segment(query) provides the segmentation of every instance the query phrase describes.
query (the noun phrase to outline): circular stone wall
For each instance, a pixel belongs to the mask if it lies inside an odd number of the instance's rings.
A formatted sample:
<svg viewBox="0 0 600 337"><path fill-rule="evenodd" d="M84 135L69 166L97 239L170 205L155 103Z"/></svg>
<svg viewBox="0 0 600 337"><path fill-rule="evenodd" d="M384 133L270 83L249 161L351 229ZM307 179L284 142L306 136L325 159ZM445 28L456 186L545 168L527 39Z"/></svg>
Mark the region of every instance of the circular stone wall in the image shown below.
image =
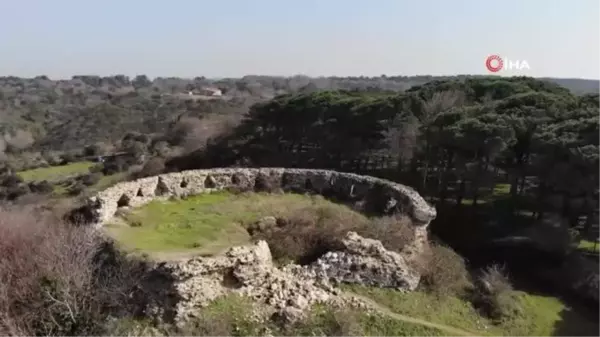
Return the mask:
<svg viewBox="0 0 600 337"><path fill-rule="evenodd" d="M421 245L427 240L427 226L436 216L436 210L431 206L412 188L386 180L372 177L326 170L278 168L214 168L216 169L192 170L166 174L120 183L101 192L88 200L87 213L92 215L92 221L95 225L100 226L112 219L119 207L138 207L156 199L167 199L171 197L182 197L217 191L230 188L256 191L278 189L288 192L302 193L307 192L319 194L327 198L347 204L360 211L378 215L402 214L410 217L415 228L415 239L411 247L413 253L415 248L420 251Z"/></svg>

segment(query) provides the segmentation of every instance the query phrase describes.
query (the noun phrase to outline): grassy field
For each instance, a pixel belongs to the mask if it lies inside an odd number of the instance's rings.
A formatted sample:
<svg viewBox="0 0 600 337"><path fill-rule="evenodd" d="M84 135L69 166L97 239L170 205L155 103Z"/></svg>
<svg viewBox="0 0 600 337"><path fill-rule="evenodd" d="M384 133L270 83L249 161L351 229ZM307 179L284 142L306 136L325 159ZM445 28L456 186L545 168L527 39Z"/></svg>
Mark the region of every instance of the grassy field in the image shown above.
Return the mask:
<svg viewBox="0 0 600 337"><path fill-rule="evenodd" d="M121 172L106 176L102 176L99 181L95 184L91 186L87 187L84 193L88 195L91 195L98 192L103 190L115 184L124 180L127 176L127 172ZM53 196L56 198L65 198L69 197L68 192L69 188L73 183L68 181L64 181L61 183L54 184L53 189Z"/></svg>
<svg viewBox="0 0 600 337"><path fill-rule="evenodd" d="M569 321L571 326L565 329L565 316L569 316L569 309L560 301L554 298L527 294L522 292L515 292L519 300L520 311L511 319L495 323L482 316L466 302L454 297L441 298L418 291L409 293L402 293L394 290L353 286L344 286L345 290L349 290L364 297L371 299L385 308L376 314L349 308L341 309L333 309L323 305L315 305L307 314L305 319L290 326L283 328L273 322L258 323L247 320L251 313L261 312L260 304L250 302L248 298L232 295L220 298L201 311L198 316L180 331L176 332L159 328L154 335L221 335L250 336L263 335L268 331L270 335L297 336L435 336L455 335L476 336L501 336L505 335L528 336L573 335L593 335L598 326L584 320ZM149 322L123 322L116 332L120 335L142 335L153 329Z"/></svg>
<svg viewBox="0 0 600 337"><path fill-rule="evenodd" d="M140 336L144 335L165 336L183 335L212 336L261 336L266 334L276 336L442 336L449 335L442 330L418 324L411 323L381 315L369 314L353 309L333 309L323 305L315 305L307 314L305 319L290 326L283 327L275 322L269 322L257 323L247 318L252 314L261 311L261 307L244 297L233 295L229 295L218 299L202 310L193 321L191 320L177 332L171 327L153 326L149 321L121 320L111 329L114 335Z"/></svg>
<svg viewBox="0 0 600 337"><path fill-rule="evenodd" d="M125 215L123 221L117 221L104 227L127 250L150 253L173 254L182 253L213 254L234 245L246 243L250 238L243 225L260 219L265 216L279 216L308 207L316 206L356 213L345 206L334 204L320 197L294 194L232 194L227 191L190 197L184 200L154 201L142 207L133 210Z"/></svg>
<svg viewBox="0 0 600 337"><path fill-rule="evenodd" d="M587 240L581 240L578 246L578 249L592 253L599 253L600 251L600 244Z"/></svg>
<svg viewBox="0 0 600 337"><path fill-rule="evenodd" d="M46 180L50 182L61 180L74 176L87 173L89 172L89 168L95 165L95 163L87 161L82 161L60 166L54 166L38 168L19 172L16 174L25 181L41 181Z"/></svg>
<svg viewBox="0 0 600 337"><path fill-rule="evenodd" d="M578 315L569 308L561 301L554 297L535 295L519 291L515 292L520 309L511 317L500 322L494 322L479 314L469 302L452 296L439 297L419 291L408 293L402 293L393 290L358 286L344 286L345 289L371 299L394 312L405 315L424 319L431 322L450 326L471 332L475 335L488 335L497 336L501 335L530 336L571 335L588 335L598 330L598 325L587 318Z"/></svg>

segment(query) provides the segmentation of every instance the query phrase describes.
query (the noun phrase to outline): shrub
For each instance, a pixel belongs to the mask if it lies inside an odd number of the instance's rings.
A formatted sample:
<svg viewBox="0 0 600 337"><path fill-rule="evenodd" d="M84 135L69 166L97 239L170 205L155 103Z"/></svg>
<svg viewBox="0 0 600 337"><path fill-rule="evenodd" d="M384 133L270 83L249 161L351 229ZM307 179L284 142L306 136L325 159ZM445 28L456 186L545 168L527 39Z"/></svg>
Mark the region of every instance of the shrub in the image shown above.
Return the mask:
<svg viewBox="0 0 600 337"><path fill-rule="evenodd" d="M1 177L0 186L8 188L12 188L16 187L21 183L24 181L17 175L15 174L10 174L3 177Z"/></svg>
<svg viewBox="0 0 600 337"><path fill-rule="evenodd" d="M380 240L386 249L397 251L399 251L407 244L414 240L415 231L410 218L406 216L395 215L397 216L387 216L374 218L369 225L364 226L356 231L358 234L364 237L373 238Z"/></svg>
<svg viewBox="0 0 600 337"><path fill-rule="evenodd" d="M466 267L464 259L450 248L439 244L431 244L423 256L424 261L420 266L424 269L420 270L422 274L420 286L428 292L441 296L457 295L460 296L465 295L467 291L471 290L472 286L469 273Z"/></svg>
<svg viewBox="0 0 600 337"><path fill-rule="evenodd" d="M257 192L274 192L278 190L280 186L278 182L274 176L270 176L263 174L258 174L256 178L255 177L254 190Z"/></svg>
<svg viewBox="0 0 600 337"><path fill-rule="evenodd" d="M515 296L509 279L506 275L503 268L494 265L484 269L481 273L477 280L477 285L473 300L474 304L484 312L488 316L497 320L501 320L512 316L518 312L518 301Z"/></svg>
<svg viewBox="0 0 600 337"><path fill-rule="evenodd" d="M85 189L85 185L80 181L76 181L73 185L69 187L68 192L68 194L72 196L76 196L82 193Z"/></svg>
<svg viewBox="0 0 600 337"><path fill-rule="evenodd" d="M97 164L92 166L88 169L90 173L102 173L104 166L103 164Z"/></svg>
<svg viewBox="0 0 600 337"><path fill-rule="evenodd" d="M103 167L102 171L104 175L111 175L117 173L127 171L136 161L136 157L129 155L125 157L120 156L112 158L106 158Z"/></svg>
<svg viewBox="0 0 600 337"><path fill-rule="evenodd" d="M65 153L61 156L61 160L60 165L66 165L70 163L75 162L77 158L75 153Z"/></svg>
<svg viewBox="0 0 600 337"><path fill-rule="evenodd" d="M262 239L267 241L275 259L287 261L292 260L301 264L310 263L328 251L341 249L341 241L349 231L355 231L361 236L380 240L388 250L401 251L406 244L414 240L414 229L409 218L401 216L393 216L370 219L342 205L328 205L326 206L312 206L280 212L276 226L266 226L260 223L251 224L247 228L250 235L257 239Z"/></svg>
<svg viewBox="0 0 600 337"><path fill-rule="evenodd" d="M265 227L250 234L256 237L267 241L276 260L292 260L301 264L310 263L328 251L340 249L340 239L344 237L348 231L355 230L364 226L370 221L363 216L349 210L342 206L323 206L319 207L311 206L294 211L277 219L277 226Z"/></svg>
<svg viewBox="0 0 600 337"><path fill-rule="evenodd" d="M80 180L83 185L88 186L92 186L99 182L101 178L101 174L97 173L90 173L92 174L88 174L81 176Z"/></svg>
<svg viewBox="0 0 600 337"><path fill-rule="evenodd" d="M98 232L88 227L73 227L57 222L47 215L34 217L34 213L26 209L0 209L0 293L0 335L86 335L103 334L103 325L109 315L125 315L130 308L128 299L136 284L136 273L142 270L141 266L115 254L103 240Z"/></svg>
<svg viewBox="0 0 600 337"><path fill-rule="evenodd" d="M33 193L46 194L53 192L53 188L52 184L45 180L38 182L31 182L28 184L29 188Z"/></svg>
<svg viewBox="0 0 600 337"><path fill-rule="evenodd" d="M158 157L154 157L147 161L140 171L135 174L135 177L138 178L153 176L158 175L164 173L165 167L165 162L163 158Z"/></svg>
<svg viewBox="0 0 600 337"><path fill-rule="evenodd" d="M30 191L28 185L22 185L24 184L16 186L15 186L4 189L4 191L0 191L0 195L1 194L3 198L0 198L1 199L5 199L9 201L13 201L16 200L21 197L30 193Z"/></svg>

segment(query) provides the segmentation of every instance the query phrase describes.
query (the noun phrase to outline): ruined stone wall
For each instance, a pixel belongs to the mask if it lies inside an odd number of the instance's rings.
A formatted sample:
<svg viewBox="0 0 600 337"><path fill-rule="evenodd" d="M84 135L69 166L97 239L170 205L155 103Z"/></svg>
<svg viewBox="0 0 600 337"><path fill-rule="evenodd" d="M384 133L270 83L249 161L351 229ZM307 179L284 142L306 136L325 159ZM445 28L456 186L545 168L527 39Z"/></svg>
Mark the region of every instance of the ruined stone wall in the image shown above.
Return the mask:
<svg viewBox="0 0 600 337"><path fill-rule="evenodd" d="M368 214L381 215L401 214L410 217L414 226L414 238L398 251L388 251L380 241L361 237L356 233L350 232L341 240L344 248L326 253L310 265L289 264L281 268L274 266L268 244L263 240L252 246L233 247L224 254L213 257L200 257L168 264L161 264L152 272L167 273L174 284L151 283L146 294L150 299L146 313L165 322L183 324L190 317L196 317L196 311L205 306L212 300L231 292L236 292L262 302L274 311L290 320L300 316L312 303L328 303L345 307L352 304L363 305L359 300L347 299L334 289L332 281L413 291L419 283L420 275L417 262L427 241L427 225L436 217L436 211L413 189L393 182L372 177L324 170L273 168L217 168L177 172L120 183L99 193L90 199L85 211L96 225L100 226L113 218L120 207L138 207L154 199L167 199L173 197L182 197L226 189L263 191L276 190L299 193L311 192L350 206ZM236 288L229 287L221 281L226 277L233 277L238 284Z"/></svg>
<svg viewBox="0 0 600 337"><path fill-rule="evenodd" d="M436 210L431 206L412 188L386 180L372 177L326 170L274 168L214 168L216 169L194 170L166 174L120 183L101 192L89 200L96 210L97 216L96 223L101 224L111 219L119 207L125 206L136 207L143 205L154 199L167 199L171 197L182 197L233 188L261 189L264 181L273 182L285 192L313 192L378 213L385 214L401 213L410 216L415 226L425 226L436 217Z"/></svg>
<svg viewBox="0 0 600 337"><path fill-rule="evenodd" d="M382 215L403 214L410 217L415 228L415 241L405 249L420 251L421 245L427 240L427 225L436 217L436 210L431 206L412 188L386 180L372 177L326 170L277 168L214 168L216 169L194 170L166 174L120 183L101 192L89 200L95 224L100 226L111 219L119 207L137 207L145 204L154 199L167 199L171 197L182 197L221 190L229 188L259 190L276 187L288 192L313 192L347 204L361 211ZM265 184L276 185L267 187Z"/></svg>

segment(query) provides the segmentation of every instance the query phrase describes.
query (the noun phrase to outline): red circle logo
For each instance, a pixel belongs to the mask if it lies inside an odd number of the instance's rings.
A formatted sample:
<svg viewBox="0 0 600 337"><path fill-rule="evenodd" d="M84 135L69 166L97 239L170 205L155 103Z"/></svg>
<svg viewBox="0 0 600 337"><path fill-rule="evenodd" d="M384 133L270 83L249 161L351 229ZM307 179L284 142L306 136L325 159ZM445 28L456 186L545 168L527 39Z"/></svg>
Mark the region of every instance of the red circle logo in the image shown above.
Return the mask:
<svg viewBox="0 0 600 337"><path fill-rule="evenodd" d="M490 55L486 60L486 64L485 62L487 69L491 72L496 72L500 71L503 67L503 61L501 57L497 55Z"/></svg>

